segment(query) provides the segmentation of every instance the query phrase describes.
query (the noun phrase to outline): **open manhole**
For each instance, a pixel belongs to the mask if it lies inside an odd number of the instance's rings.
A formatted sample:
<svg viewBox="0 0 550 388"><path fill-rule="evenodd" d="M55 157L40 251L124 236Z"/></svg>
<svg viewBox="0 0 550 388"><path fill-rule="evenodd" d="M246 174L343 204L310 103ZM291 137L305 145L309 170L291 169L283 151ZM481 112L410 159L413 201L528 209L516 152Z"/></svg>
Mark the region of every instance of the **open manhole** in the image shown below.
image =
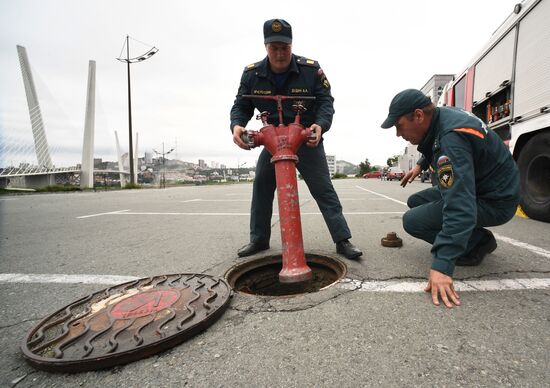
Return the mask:
<svg viewBox="0 0 550 388"><path fill-rule="evenodd" d="M330 286L345 276L347 271L345 264L339 260L331 257L315 254L311 254L305 253L306 260L313 273L313 278L309 281L298 283L280 283L278 275L282 268L282 256L278 255L263 257L250 261L238 264L228 270L225 276L232 289L241 293L265 296L289 296L307 293L314 293Z"/></svg>

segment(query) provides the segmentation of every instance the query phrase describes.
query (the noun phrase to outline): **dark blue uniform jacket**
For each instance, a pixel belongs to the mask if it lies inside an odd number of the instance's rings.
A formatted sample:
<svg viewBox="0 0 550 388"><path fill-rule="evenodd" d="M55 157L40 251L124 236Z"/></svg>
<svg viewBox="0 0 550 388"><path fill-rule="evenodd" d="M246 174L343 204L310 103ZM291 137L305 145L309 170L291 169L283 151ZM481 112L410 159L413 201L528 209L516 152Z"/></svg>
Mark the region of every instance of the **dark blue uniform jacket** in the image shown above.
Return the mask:
<svg viewBox="0 0 550 388"><path fill-rule="evenodd" d="M276 102L271 100L247 99L240 97L244 95L256 95L260 96L277 95L304 96L316 96L314 101L304 100L307 111L301 115L301 124L308 127L315 123L321 126L324 132L328 131L332 123L332 117L334 113L333 100L330 90L330 85L317 61L312 60L297 56L293 54L287 78L281 88L277 87L273 74L269 67L268 58L246 67L242 75L238 92L230 116L231 122L230 127L232 131L235 124L245 127L253 115L255 107L260 112L266 111L270 113L268 123L278 125L279 121ZM284 125L294 122L295 113L292 109L292 100L283 101L283 115Z"/></svg>
<svg viewBox="0 0 550 388"><path fill-rule="evenodd" d="M442 231L437 235L431 250L433 257L432 269L452 275L455 260L464 255L468 241L477 223L477 207L480 202L493 207L509 208L517 206L520 197L519 172L509 150L495 132L487 129L484 123L472 114L456 108L442 107L436 109L426 136L418 147L424 157L418 162L424 170L430 166L437 172L439 188L444 202Z"/></svg>

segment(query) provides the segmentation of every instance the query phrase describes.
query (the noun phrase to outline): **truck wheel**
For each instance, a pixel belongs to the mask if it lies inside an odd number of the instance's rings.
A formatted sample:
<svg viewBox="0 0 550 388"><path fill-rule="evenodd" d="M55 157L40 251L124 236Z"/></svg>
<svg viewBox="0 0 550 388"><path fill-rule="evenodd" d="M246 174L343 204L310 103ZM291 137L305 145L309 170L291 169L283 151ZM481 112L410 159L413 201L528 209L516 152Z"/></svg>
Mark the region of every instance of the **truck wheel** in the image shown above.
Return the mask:
<svg viewBox="0 0 550 388"><path fill-rule="evenodd" d="M521 200L521 205L524 211L530 218L548 222L550 222L550 131L546 131L532 137L525 145L521 151L517 162L520 173L520 181L522 197Z"/></svg>

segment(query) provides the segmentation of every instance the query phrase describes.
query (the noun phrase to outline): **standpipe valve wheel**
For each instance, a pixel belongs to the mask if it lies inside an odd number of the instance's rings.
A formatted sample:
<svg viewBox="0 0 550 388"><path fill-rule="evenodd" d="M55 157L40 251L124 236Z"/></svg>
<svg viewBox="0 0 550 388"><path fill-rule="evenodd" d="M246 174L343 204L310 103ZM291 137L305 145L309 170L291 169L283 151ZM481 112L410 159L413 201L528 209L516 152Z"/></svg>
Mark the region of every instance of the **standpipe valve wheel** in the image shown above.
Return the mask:
<svg viewBox="0 0 550 388"><path fill-rule="evenodd" d="M387 234L387 236L382 238L381 241L382 246L387 247L401 247L403 244L402 239L398 237L397 236L396 232L391 232Z"/></svg>

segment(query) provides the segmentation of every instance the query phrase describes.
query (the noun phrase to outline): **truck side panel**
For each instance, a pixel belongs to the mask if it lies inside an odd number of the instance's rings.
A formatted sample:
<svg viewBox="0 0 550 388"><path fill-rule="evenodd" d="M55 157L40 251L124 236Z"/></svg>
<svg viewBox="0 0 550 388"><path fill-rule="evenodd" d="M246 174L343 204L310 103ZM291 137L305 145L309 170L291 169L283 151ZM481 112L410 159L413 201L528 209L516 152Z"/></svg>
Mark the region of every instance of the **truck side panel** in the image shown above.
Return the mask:
<svg viewBox="0 0 550 388"><path fill-rule="evenodd" d="M524 119L530 116L540 114L541 108L550 107L550 30L549 26L550 16L550 1L543 0L520 21L519 29L514 92L513 114L516 119L519 115Z"/></svg>

